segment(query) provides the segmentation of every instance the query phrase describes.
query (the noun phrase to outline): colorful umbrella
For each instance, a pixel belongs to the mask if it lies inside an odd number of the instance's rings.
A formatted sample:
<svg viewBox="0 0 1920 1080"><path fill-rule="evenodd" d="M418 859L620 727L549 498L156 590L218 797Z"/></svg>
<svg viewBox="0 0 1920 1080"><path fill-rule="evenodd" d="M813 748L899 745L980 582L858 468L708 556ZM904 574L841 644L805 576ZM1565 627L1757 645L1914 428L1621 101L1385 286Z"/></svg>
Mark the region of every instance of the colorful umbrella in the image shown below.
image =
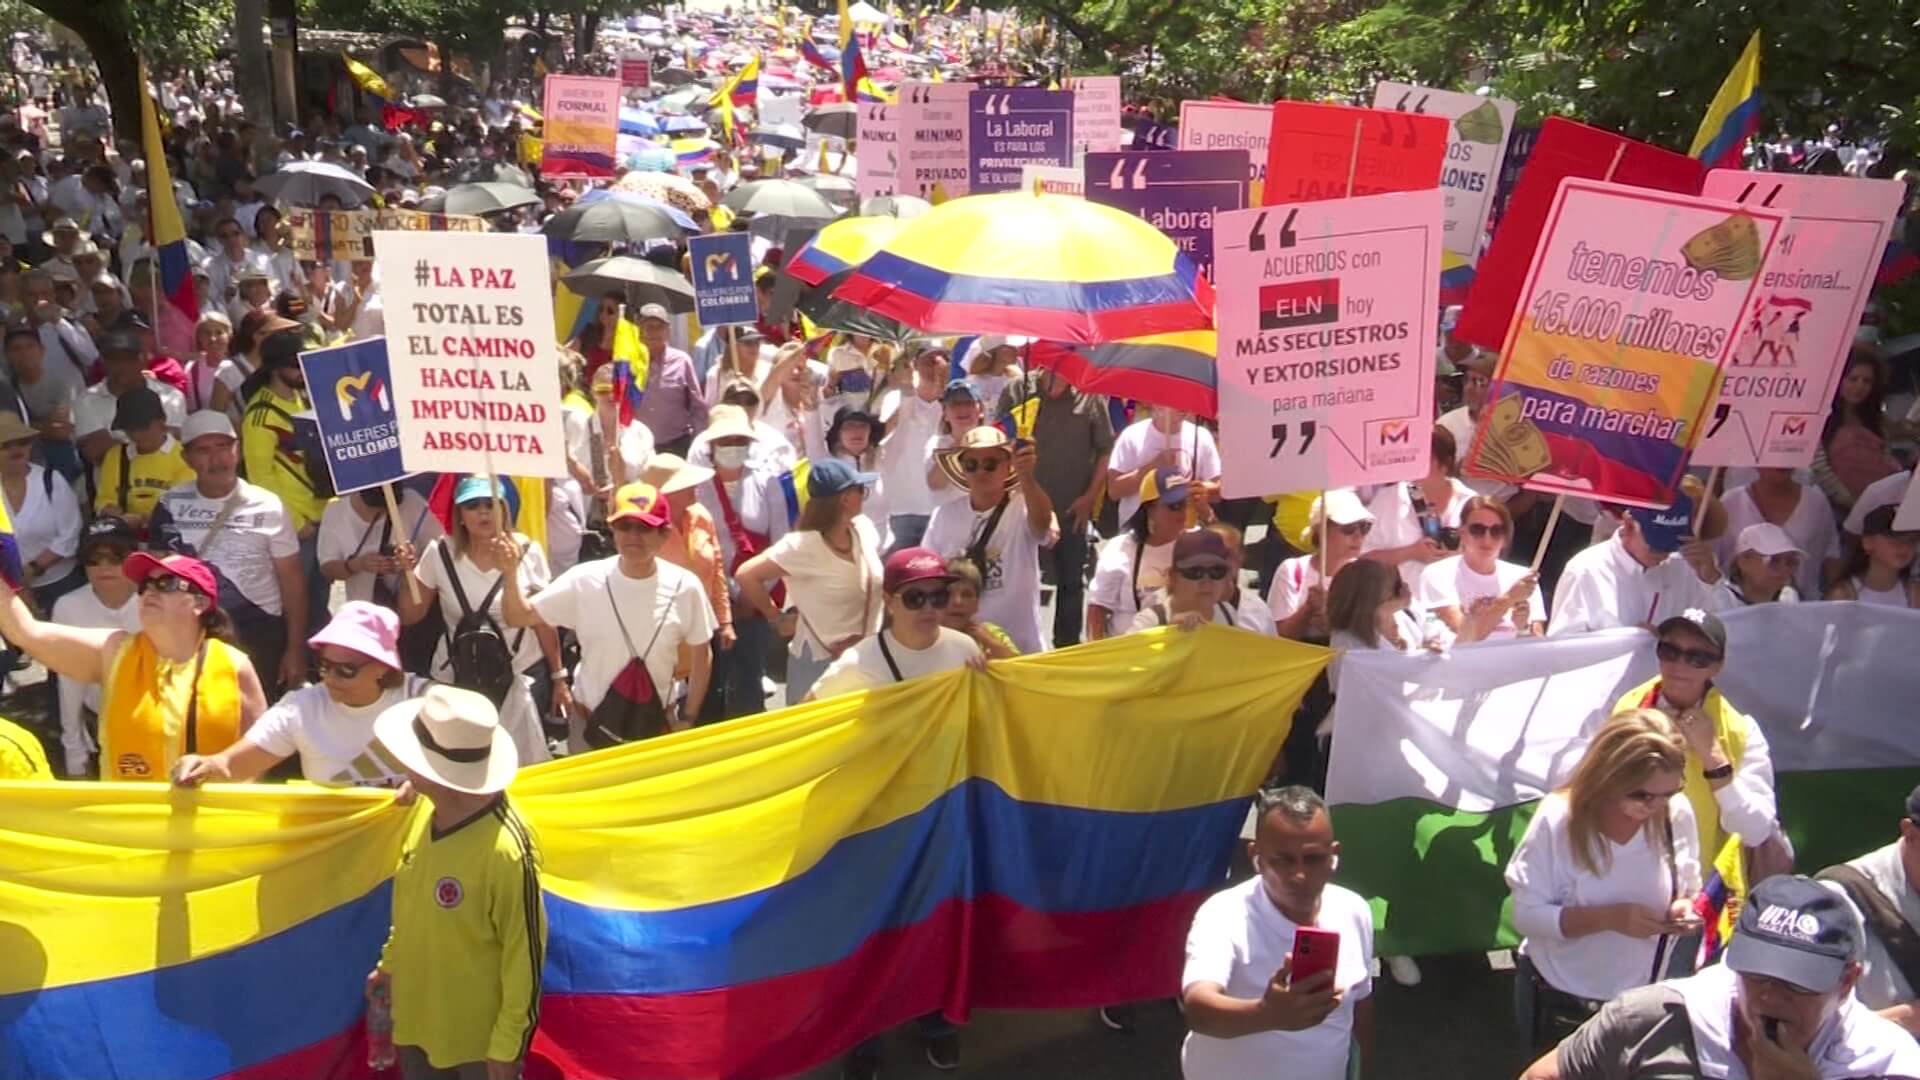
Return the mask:
<svg viewBox="0 0 1920 1080"><path fill-rule="evenodd" d="M1076 197L1017 191L953 199L912 220L859 267L834 295L933 334L998 333L1083 344L1212 327L1213 288L1169 237L1132 214Z"/></svg>
<svg viewBox="0 0 1920 1080"><path fill-rule="evenodd" d="M1212 329L1151 335L1094 345L1069 346L1053 342L1036 342L1029 351L1033 366L1053 369L1082 392L1148 402L1210 417L1218 414L1216 357L1217 337Z"/></svg>
<svg viewBox="0 0 1920 1080"><path fill-rule="evenodd" d="M857 217L839 220L825 226L788 259L784 270L808 286L819 286L832 276L849 272L865 261L903 229L908 222L893 217Z"/></svg>
<svg viewBox="0 0 1920 1080"><path fill-rule="evenodd" d="M712 208L712 203L705 193L689 179L672 173L660 172L630 172L614 184L615 191L628 191L661 201L691 213Z"/></svg>

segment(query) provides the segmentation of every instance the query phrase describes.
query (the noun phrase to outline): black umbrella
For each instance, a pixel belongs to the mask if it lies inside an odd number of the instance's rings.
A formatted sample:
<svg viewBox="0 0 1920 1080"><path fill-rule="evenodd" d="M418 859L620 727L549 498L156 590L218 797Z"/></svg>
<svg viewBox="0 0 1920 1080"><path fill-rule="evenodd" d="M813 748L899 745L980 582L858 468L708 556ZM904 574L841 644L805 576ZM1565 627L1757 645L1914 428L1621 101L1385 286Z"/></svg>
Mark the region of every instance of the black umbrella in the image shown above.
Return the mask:
<svg viewBox="0 0 1920 1080"><path fill-rule="evenodd" d="M634 306L658 302L677 314L694 310L695 297L691 282L682 274L643 259L626 256L614 256L589 262L566 274L562 280L578 294L595 297L610 292L623 292Z"/></svg>
<svg viewBox="0 0 1920 1080"><path fill-rule="evenodd" d="M849 103L839 103L820 106L809 113L802 119L803 126L822 135L851 140L857 138L858 132L857 106Z"/></svg>
<svg viewBox="0 0 1920 1080"><path fill-rule="evenodd" d="M528 173L516 165L503 161L487 161L483 160L465 166L456 173L454 178L461 183L492 182L508 184L529 189L534 188L534 180Z"/></svg>
<svg viewBox="0 0 1920 1080"><path fill-rule="evenodd" d="M653 239L678 240L686 233L668 214L637 201L609 198L582 205L576 205L553 216L541 227L544 234L578 242L594 242L640 244Z"/></svg>
<svg viewBox="0 0 1920 1080"><path fill-rule="evenodd" d="M753 142L797 151L805 148L807 144L807 133L797 126L789 124L778 124L753 128L750 138Z"/></svg>
<svg viewBox="0 0 1920 1080"><path fill-rule="evenodd" d="M421 210L459 215L478 215L538 204L542 201L540 196L528 188L496 182L477 182L453 186L443 194L422 201Z"/></svg>

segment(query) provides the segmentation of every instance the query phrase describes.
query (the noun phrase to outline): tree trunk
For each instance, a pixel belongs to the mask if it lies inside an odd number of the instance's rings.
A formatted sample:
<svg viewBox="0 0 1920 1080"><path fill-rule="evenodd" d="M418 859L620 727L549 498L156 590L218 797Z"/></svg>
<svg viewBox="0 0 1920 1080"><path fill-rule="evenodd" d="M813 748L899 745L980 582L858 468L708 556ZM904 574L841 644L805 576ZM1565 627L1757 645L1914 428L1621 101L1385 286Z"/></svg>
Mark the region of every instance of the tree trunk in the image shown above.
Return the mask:
<svg viewBox="0 0 1920 1080"><path fill-rule="evenodd" d="M130 18L123 0L106 0L93 4L76 4L60 0L28 0L31 5L70 30L81 39L97 66L101 81L107 90L114 129L117 138L138 144L141 139L139 57L129 34Z"/></svg>
<svg viewBox="0 0 1920 1080"><path fill-rule="evenodd" d="M245 116L264 128L270 136L273 125L274 111L272 105L274 98L271 69L265 35L265 0L234 0L235 79L238 98L245 106Z"/></svg>

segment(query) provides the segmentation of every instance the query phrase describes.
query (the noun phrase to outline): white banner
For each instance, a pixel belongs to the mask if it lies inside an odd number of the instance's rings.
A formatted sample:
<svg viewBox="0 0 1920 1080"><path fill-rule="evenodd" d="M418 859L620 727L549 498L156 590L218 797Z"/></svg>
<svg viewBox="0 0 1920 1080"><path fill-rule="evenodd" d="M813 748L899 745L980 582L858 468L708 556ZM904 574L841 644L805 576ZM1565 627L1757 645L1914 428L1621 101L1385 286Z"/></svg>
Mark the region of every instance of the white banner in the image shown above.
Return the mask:
<svg viewBox="0 0 1920 1080"><path fill-rule="evenodd" d="M544 238L533 234L385 232L375 235L376 262L384 298L389 360L398 414L402 460L409 471L463 472L532 477L564 477L566 470L550 277Z"/></svg>

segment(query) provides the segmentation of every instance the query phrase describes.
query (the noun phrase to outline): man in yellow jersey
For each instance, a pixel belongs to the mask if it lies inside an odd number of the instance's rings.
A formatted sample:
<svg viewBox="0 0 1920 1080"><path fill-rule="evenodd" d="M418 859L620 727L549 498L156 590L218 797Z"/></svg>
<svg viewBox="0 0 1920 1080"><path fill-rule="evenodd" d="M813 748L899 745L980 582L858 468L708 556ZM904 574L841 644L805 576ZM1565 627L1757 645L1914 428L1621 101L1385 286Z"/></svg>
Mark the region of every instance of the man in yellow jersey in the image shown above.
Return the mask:
<svg viewBox="0 0 1920 1080"><path fill-rule="evenodd" d="M155 391L141 386L124 394L117 403L112 429L124 434L128 440L109 450L101 462L95 509L100 515L118 517L137 533L144 536L146 521L162 493L195 477L169 427L163 402Z"/></svg>
<svg viewBox="0 0 1920 1080"><path fill-rule="evenodd" d="M370 1002L391 1001L392 1034L405 1080L516 1080L537 1024L547 929L533 837L503 792L517 769L518 755L489 698L469 690L435 684L420 698L391 707L375 720L375 735L405 770L415 791L431 803L431 814L418 815L394 878L391 931L379 963L366 982Z"/></svg>
<svg viewBox="0 0 1920 1080"><path fill-rule="evenodd" d="M262 331L260 383L246 399L241 428L242 460L246 479L280 497L299 542L301 563L308 589L309 634L325 623L331 581L320 573L317 552L318 525L328 500L316 492L307 467L306 455L295 435L293 416L312 408L298 356L305 343L298 322L276 317Z"/></svg>

